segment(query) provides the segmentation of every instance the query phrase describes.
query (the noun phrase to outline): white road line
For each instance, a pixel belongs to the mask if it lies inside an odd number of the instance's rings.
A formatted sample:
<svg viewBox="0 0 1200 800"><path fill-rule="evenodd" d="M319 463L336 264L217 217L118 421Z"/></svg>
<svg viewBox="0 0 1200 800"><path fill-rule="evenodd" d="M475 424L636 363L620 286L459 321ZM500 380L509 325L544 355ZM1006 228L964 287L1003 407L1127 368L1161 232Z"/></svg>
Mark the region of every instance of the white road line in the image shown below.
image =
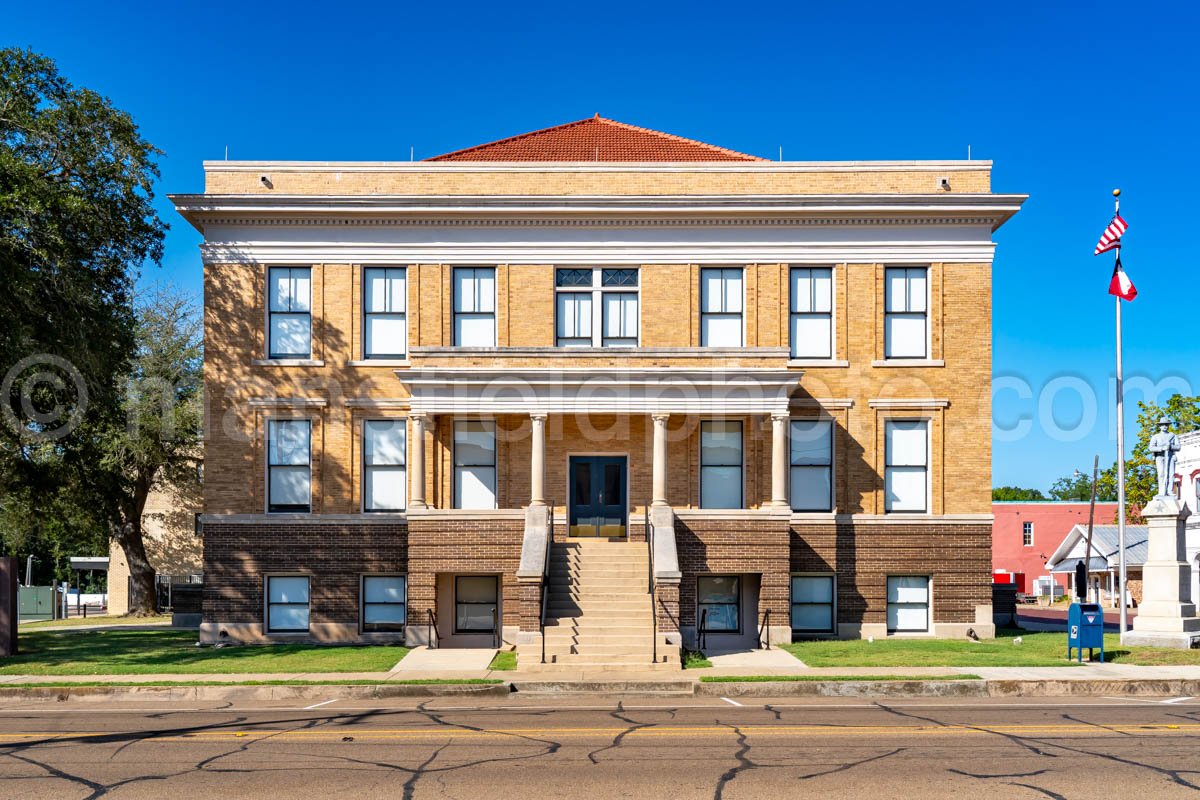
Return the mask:
<svg viewBox="0 0 1200 800"><path fill-rule="evenodd" d="M726 697L721 697L720 699L727 703L731 704L731 705L739 707L743 707L743 704Z"/></svg>
<svg viewBox="0 0 1200 800"><path fill-rule="evenodd" d="M1160 701L1164 704L1172 704L1181 703L1193 699L1193 698L1189 696L1187 697L1181 697Z"/></svg>
<svg viewBox="0 0 1200 800"><path fill-rule="evenodd" d="M318 708L332 703L337 702L338 698L314 704L303 708L302 710L310 710Z"/></svg>

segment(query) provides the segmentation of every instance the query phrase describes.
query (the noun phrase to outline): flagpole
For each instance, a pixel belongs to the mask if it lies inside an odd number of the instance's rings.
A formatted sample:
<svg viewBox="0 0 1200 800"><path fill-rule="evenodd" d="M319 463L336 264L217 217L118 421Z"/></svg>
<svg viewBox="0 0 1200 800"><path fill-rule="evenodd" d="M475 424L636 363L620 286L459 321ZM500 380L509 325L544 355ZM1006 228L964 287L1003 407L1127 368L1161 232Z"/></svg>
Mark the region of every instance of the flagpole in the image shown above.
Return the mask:
<svg viewBox="0 0 1200 800"><path fill-rule="evenodd" d="M1119 631L1122 641L1128 627L1126 552L1125 546L1126 534L1125 458L1124 443L1122 342L1122 320L1121 297L1115 298L1116 344L1116 427L1118 456L1117 463L1117 482L1119 513L1118 520L1119 580ZM1113 189L1115 213L1119 215L1120 189ZM1120 246L1115 247L1116 257L1119 263Z"/></svg>

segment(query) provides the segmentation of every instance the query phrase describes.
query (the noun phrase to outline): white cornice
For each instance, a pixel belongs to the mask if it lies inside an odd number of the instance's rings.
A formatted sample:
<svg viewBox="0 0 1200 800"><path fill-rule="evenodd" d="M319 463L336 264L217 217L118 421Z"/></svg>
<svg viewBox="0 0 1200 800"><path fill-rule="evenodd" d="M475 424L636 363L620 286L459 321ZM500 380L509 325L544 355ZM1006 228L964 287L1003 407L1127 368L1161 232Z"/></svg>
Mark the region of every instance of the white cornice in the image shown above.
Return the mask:
<svg viewBox="0 0 1200 800"><path fill-rule="evenodd" d="M912 410L943 409L950 406L950 401L946 399L926 398L895 398L891 399L872 399L868 401L868 406L874 409L883 410Z"/></svg>
<svg viewBox="0 0 1200 800"><path fill-rule="evenodd" d="M795 388L802 373L797 370L732 367L694 368L529 368L518 370L474 367L452 368L416 367L397 371L397 377L411 392L411 408L414 413L443 414L613 413L622 414L679 413L718 415L787 414L790 392Z"/></svg>
<svg viewBox="0 0 1200 800"><path fill-rule="evenodd" d="M573 347L569 348L549 346L541 347L467 347L415 346L410 349L412 359L507 358L595 359L600 358L616 360L647 358L693 358L717 360L735 358L766 358L783 360L787 358L789 351L787 347L638 347L634 348L590 347Z"/></svg>
<svg viewBox="0 0 1200 800"><path fill-rule="evenodd" d="M655 172L726 173L749 172L783 173L806 172L897 172L987 171L993 166L991 160L965 160L824 161L668 162L443 162L417 161L247 161L205 160L202 165L206 173L275 171L279 172L418 173L558 173Z"/></svg>
<svg viewBox="0 0 1200 800"><path fill-rule="evenodd" d="M277 408L308 407L324 407L329 404L326 398L305 398L301 397L277 398L251 398L247 403L252 407Z"/></svg>

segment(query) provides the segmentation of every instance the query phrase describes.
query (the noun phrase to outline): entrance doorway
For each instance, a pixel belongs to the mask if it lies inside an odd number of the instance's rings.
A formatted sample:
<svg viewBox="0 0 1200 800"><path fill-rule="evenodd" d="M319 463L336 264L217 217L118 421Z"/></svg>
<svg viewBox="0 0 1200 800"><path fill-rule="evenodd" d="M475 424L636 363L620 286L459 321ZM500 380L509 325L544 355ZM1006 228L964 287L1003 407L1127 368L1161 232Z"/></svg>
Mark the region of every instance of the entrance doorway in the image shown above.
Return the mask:
<svg viewBox="0 0 1200 800"><path fill-rule="evenodd" d="M569 535L581 537L586 536L614 538L627 536L627 459L623 456L572 456L569 461L570 481Z"/></svg>

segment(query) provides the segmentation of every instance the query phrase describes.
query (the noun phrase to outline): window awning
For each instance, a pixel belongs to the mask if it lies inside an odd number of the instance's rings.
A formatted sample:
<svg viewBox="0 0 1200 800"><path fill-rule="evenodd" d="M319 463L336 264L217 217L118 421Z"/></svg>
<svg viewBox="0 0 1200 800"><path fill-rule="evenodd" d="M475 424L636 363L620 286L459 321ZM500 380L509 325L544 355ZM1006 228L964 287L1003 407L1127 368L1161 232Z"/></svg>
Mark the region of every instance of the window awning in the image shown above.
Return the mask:
<svg viewBox="0 0 1200 800"><path fill-rule="evenodd" d="M411 412L432 414L567 413L611 413L626 414L679 413L709 415L787 414L791 392L797 387L801 372L797 370L733 367L697 369L652 368L630 369L596 368L553 368L506 370L487 368L458 368L430 367L397 370L397 376L411 393Z"/></svg>

